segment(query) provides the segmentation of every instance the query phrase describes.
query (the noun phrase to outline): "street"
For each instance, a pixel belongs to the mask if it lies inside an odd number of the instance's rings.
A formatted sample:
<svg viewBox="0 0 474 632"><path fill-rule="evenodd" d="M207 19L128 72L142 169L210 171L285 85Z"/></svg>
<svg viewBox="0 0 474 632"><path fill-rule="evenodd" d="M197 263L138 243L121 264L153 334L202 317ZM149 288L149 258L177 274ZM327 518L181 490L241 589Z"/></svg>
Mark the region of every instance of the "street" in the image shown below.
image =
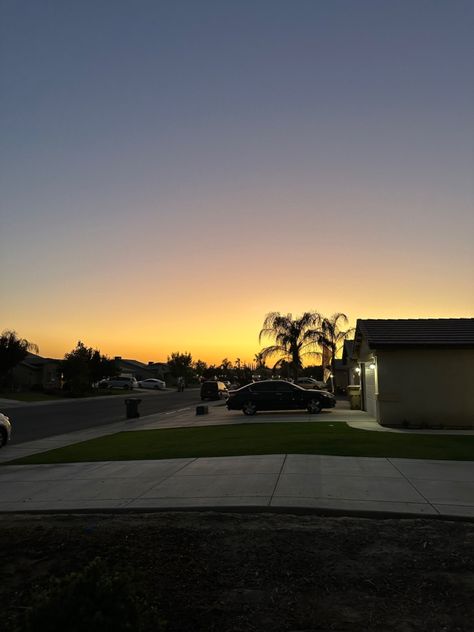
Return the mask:
<svg viewBox="0 0 474 632"><path fill-rule="evenodd" d="M133 393L117 393L117 396L106 396L102 398L74 399L61 400L12 406L2 405L0 412L7 414L12 423L12 431L11 444L18 444L42 438L71 432L91 427L113 423L125 419L125 407L124 400L130 397L137 397L141 399L139 410L141 416L150 415L155 413L171 411L194 406L200 403L199 389L195 388L179 393L175 391L161 391L155 392L141 391Z"/></svg>

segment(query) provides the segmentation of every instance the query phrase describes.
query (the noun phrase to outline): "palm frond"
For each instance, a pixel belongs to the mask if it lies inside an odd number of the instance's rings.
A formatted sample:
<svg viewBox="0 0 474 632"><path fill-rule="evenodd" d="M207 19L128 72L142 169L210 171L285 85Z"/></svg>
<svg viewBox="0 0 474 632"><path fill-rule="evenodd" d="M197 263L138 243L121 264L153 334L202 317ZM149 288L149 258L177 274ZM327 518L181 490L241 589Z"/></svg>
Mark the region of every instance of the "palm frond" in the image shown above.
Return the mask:
<svg viewBox="0 0 474 632"><path fill-rule="evenodd" d="M273 356L277 354L284 356L284 358L289 356L289 355L285 348L279 345L273 345L262 349L261 354L262 360L265 361Z"/></svg>

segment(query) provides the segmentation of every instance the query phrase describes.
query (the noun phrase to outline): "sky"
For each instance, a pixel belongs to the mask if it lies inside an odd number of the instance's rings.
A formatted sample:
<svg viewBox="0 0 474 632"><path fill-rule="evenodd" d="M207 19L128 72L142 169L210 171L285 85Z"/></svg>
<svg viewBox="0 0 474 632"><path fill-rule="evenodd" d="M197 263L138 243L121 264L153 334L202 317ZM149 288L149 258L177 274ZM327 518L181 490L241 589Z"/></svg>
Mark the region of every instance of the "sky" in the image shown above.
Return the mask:
<svg viewBox="0 0 474 632"><path fill-rule="evenodd" d="M473 46L474 4L469 0L282 0L80 0L0 0L0 329L11 329L38 345L42 356L62 357L80 340L108 355L163 362L172 351L191 352L194 360L218 362L225 357L250 361L261 348L258 337L266 313L345 312L353 325L357 318L413 318L474 316L474 114Z"/></svg>

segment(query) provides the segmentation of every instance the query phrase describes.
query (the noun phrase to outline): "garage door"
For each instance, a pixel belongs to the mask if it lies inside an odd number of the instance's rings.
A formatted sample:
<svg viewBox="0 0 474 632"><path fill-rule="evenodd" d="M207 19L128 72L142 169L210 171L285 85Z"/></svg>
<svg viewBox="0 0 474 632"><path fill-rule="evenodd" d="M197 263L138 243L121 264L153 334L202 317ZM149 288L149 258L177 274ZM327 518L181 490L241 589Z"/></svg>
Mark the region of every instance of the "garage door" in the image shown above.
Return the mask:
<svg viewBox="0 0 474 632"><path fill-rule="evenodd" d="M376 391L375 368L369 368L369 364L364 364L364 383L365 387L364 392L364 408L369 414L375 418L377 418L377 408Z"/></svg>

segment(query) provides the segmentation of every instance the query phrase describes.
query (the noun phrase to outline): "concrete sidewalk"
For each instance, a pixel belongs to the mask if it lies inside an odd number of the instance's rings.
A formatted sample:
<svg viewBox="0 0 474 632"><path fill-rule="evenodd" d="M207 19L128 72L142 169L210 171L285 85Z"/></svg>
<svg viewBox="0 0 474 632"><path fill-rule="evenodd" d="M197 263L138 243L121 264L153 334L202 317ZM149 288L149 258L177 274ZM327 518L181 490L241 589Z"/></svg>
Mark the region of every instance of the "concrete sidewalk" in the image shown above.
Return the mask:
<svg viewBox="0 0 474 632"><path fill-rule="evenodd" d="M305 509L332 512L381 512L397 515L406 515L474 517L474 467L472 462L277 454L273 455L142 461L105 462L46 465L3 465L0 469L0 511L120 510L171 509L190 507L206 509L227 507L244 508ZM0 453L0 461L4 463L23 456L117 432L180 426L287 421L301 422L314 421L347 422L351 426L380 431L380 427L362 411L335 410L316 416L303 413L272 413L250 418L218 406L211 406L209 415L197 416L191 408L128 421L24 444L7 446Z"/></svg>

